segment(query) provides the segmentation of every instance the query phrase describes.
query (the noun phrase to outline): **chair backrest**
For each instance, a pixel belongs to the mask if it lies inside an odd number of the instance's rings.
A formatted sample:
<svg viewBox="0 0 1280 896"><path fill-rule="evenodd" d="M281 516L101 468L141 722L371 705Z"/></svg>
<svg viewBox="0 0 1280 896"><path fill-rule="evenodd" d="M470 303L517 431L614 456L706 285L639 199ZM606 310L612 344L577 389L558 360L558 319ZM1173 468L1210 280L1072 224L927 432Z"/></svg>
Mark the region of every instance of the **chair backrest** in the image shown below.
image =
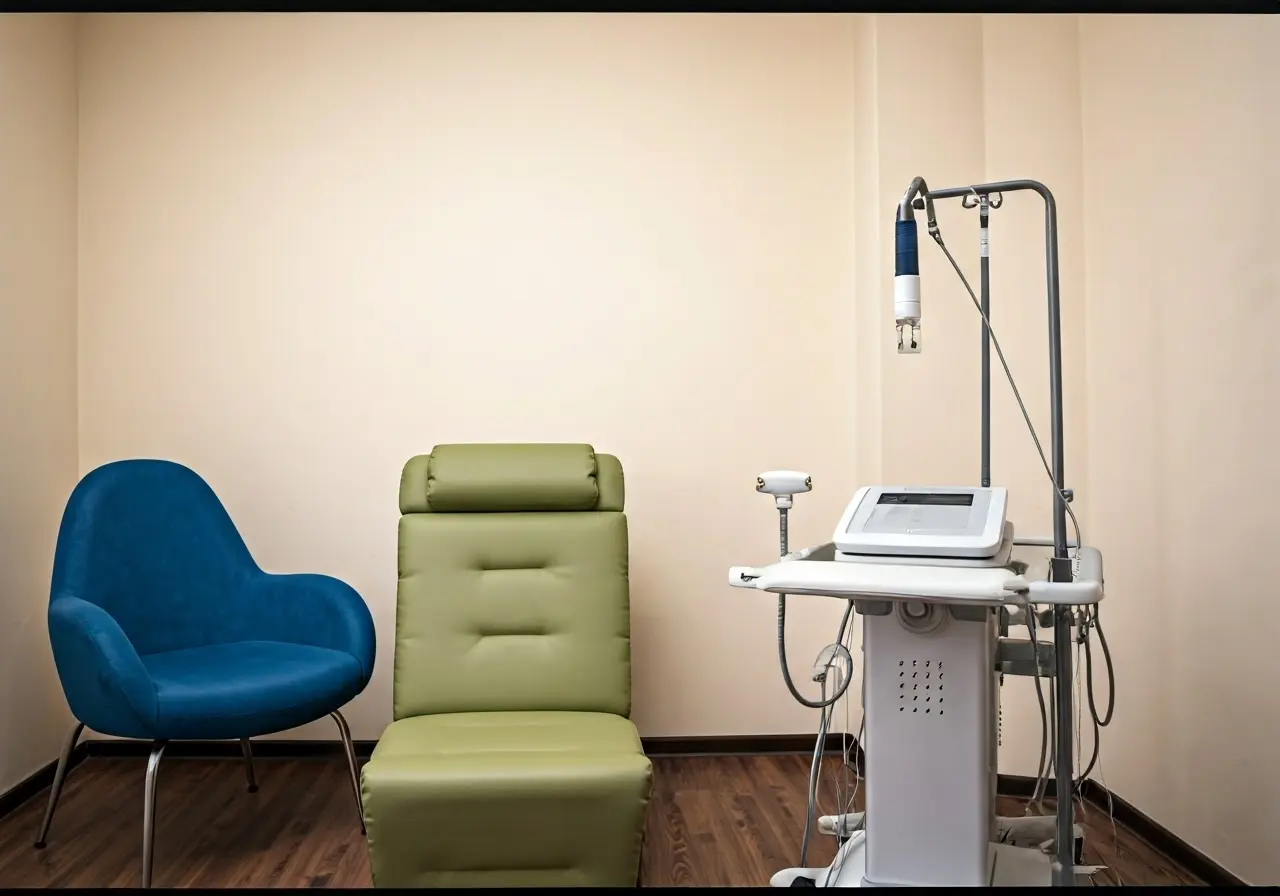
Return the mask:
<svg viewBox="0 0 1280 896"><path fill-rule="evenodd" d="M622 468L617 458L578 444L474 444L436 446L430 454L413 458L404 467L400 486L399 571L394 679L394 714L397 719L433 713L536 710L597 711L628 716L631 702L628 549Z"/></svg>
<svg viewBox="0 0 1280 896"><path fill-rule="evenodd" d="M136 459L108 463L88 473L72 492L61 520L53 568L51 600L73 596L98 605L115 619L140 655L231 641L243 624L234 601L242 582L258 569L229 515L210 487L197 473L180 464L164 460Z"/></svg>

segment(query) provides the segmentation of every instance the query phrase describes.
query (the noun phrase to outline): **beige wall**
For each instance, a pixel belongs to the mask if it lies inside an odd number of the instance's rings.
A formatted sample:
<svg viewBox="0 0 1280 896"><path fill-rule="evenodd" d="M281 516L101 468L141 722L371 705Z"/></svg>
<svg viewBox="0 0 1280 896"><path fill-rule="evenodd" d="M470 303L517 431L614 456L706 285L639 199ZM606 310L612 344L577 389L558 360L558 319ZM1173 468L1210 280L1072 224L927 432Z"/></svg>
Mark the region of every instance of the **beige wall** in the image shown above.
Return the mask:
<svg viewBox="0 0 1280 896"><path fill-rule="evenodd" d="M1013 16L740 17L106 16L84 20L80 60L80 470L129 454L173 456L209 477L267 568L323 570L353 582L373 606L383 645L375 681L350 714L358 737L375 737L389 716L396 480L403 460L441 440L587 440L625 460L633 534L636 720L646 735L813 730L814 714L791 703L775 671L772 602L724 588L725 566L773 554L774 512L750 487L756 471L785 465L810 469L819 487L796 510L795 542L821 541L856 481L971 481L977 473L977 315L932 242L923 244L925 353L898 358L888 317L892 205L915 173L941 185L1032 176L1053 188L1060 209L1068 477L1087 536L1108 554L1107 632L1119 664L1119 706L1099 770L1115 790L1249 880L1280 882L1280 864L1268 847L1269 761L1280 717L1270 694L1269 619L1229 616L1204 597L1265 612L1269 595L1256 562L1277 484L1269 453L1277 369L1263 341L1274 329L1277 265L1259 203L1240 209L1239 174L1275 168L1276 23L1270 19ZM1024 193L992 216L993 322L1043 440L1048 441L1042 205ZM1050 491L1005 383L995 380L994 470L1023 532L1049 530ZM1002 768L1030 774L1040 744L1033 691L1019 680L1006 682ZM790 649L797 671L830 636L840 607L795 598ZM976 215L949 201L939 215L948 244L976 287ZM1226 492L1239 502L1246 526L1198 525ZM1160 192L1170 183L1232 178L1226 187Z"/></svg>
<svg viewBox="0 0 1280 896"><path fill-rule="evenodd" d="M1275 548L1275 507L1280 501L1275 414L1280 376L1272 335L1280 324L1280 254L1270 242L1273 229L1267 191L1280 169L1280 127L1276 114L1280 69L1280 22L1273 17L1124 17L1083 18L1081 40L1086 229L1087 350L1091 537L1108 550L1108 634L1122 662L1116 725L1104 743L1108 784L1183 837L1252 883L1280 884L1280 858L1275 851L1275 745L1280 735L1274 582L1264 560Z"/></svg>
<svg viewBox="0 0 1280 896"><path fill-rule="evenodd" d="M53 666L46 625L51 562L62 505L76 481L76 86L74 16L0 15L0 227L0 417L3 421L0 501L0 793L54 759L70 721Z"/></svg>
<svg viewBox="0 0 1280 896"><path fill-rule="evenodd" d="M853 488L852 421L830 411L850 394L837 348L848 341L852 274L852 20L820 17L366 16L99 16L84 21L81 62L81 469L130 454L171 456L202 472L222 497L261 564L272 570L318 570L348 579L370 602L381 640L374 682L349 710L355 736L374 739L390 717L398 475L405 459L442 441L583 440L621 456L627 472L632 551L635 720L646 735L814 731L815 715L789 700L773 660L774 600L725 587L727 566L776 555L776 513L752 486L759 470L802 465L821 486L796 512L796 543L821 541ZM791 647L801 670L832 635L842 607L836 602L793 601ZM333 736L323 722L305 736Z"/></svg>

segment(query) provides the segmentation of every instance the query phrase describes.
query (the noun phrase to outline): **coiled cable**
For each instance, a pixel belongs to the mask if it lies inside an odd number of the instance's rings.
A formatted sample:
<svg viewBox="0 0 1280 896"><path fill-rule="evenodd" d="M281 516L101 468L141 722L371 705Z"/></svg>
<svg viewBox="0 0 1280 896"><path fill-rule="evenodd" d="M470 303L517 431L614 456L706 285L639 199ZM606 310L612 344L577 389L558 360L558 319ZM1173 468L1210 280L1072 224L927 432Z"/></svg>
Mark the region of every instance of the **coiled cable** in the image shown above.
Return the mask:
<svg viewBox="0 0 1280 896"><path fill-rule="evenodd" d="M823 696L819 701L812 701L801 694L796 687L790 673L786 655L785 634L786 610L786 594L781 594L778 599L777 632L778 655L782 674L785 684L794 699L802 705L814 709L826 709L835 705L845 694L852 680L852 675L847 676L835 693L829 698ZM788 552L788 509L779 507L780 521L780 541L781 555L785 557ZM842 645L845 631L853 611L853 603L849 601L841 621L836 643Z"/></svg>

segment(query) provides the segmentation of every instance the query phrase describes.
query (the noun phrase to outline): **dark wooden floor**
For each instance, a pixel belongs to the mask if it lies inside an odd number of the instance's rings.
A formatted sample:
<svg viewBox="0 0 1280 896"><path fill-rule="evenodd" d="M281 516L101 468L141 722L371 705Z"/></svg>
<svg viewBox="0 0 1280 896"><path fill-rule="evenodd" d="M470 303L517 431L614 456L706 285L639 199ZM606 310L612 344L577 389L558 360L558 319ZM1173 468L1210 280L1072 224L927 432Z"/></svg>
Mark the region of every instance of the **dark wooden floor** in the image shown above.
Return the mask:
<svg viewBox="0 0 1280 896"><path fill-rule="evenodd" d="M259 793L247 794L239 761L172 759L160 771L154 884L161 887L366 887L370 882L368 857L342 760L257 760ZM765 885L773 871L797 864L806 798L808 757L774 755L742 757L656 758L655 791L649 814L642 877L644 885ZM32 849L47 797L47 790L0 820L0 887L91 886L135 886L139 885L143 760L88 759L71 773L45 850ZM1113 831L1104 813L1090 806L1083 820L1086 831L1086 861L1111 866L1127 885L1197 883L1193 878L1128 831ZM833 838L813 835L809 865L826 865L834 855ZM1022 814L1021 802L1004 798L1001 814ZM824 813L834 805L826 777ZM1098 883L1116 883L1114 872L1106 872Z"/></svg>

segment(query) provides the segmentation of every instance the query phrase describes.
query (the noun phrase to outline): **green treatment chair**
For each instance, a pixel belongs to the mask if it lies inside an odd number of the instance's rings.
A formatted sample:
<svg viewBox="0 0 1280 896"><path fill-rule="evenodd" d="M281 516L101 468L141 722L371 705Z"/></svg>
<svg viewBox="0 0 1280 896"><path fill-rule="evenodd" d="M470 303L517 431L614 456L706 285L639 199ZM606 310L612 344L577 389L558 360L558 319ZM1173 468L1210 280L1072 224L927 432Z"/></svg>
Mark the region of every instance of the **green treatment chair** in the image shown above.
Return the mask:
<svg viewBox="0 0 1280 896"><path fill-rule="evenodd" d="M394 718L362 771L362 790L374 885L380 887L636 886L652 770L630 715L628 540L622 468L617 458L575 444L444 444L406 463L400 486L399 573L394 670Z"/></svg>

